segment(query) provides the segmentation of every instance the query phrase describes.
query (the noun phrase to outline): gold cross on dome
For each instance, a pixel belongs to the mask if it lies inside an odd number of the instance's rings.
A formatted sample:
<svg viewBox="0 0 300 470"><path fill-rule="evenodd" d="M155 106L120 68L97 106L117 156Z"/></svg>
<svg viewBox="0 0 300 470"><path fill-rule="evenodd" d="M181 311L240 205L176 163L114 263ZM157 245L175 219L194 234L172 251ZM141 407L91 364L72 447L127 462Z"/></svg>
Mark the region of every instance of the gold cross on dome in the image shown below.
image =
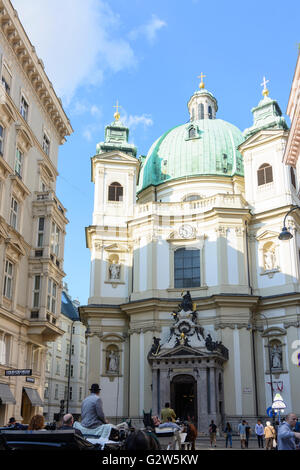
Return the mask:
<svg viewBox="0 0 300 470"><path fill-rule="evenodd" d="M116 108L116 113L114 115L116 121L118 121L120 118L119 108L121 107L118 102L118 101L117 99L116 105L112 106L115 108Z"/></svg>
<svg viewBox="0 0 300 470"><path fill-rule="evenodd" d="M203 78L207 76L205 75L201 72L200 76L196 77L201 79L201 83L199 84L199 88L204 88L204 85Z"/></svg>
<svg viewBox="0 0 300 470"><path fill-rule="evenodd" d="M268 82L269 84L269 80L266 80L265 75L263 78L263 83L261 83L261 86L264 86L264 88L262 92L262 93L264 96L268 96L269 92L266 86L267 84Z"/></svg>

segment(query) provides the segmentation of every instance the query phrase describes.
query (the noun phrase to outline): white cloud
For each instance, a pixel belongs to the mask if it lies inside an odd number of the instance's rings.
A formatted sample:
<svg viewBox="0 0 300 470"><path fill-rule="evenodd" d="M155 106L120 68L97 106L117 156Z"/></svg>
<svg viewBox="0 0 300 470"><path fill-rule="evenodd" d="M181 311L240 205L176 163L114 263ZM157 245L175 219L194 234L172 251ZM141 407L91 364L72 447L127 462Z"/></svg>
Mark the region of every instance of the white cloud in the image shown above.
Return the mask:
<svg viewBox="0 0 300 470"><path fill-rule="evenodd" d="M166 22L160 19L155 15L152 15L152 16L149 22L134 29L129 33L129 39L134 40L135 40L140 36L145 36L149 43L153 44L156 38L157 34L158 31L162 28L168 25L167 24Z"/></svg>
<svg viewBox="0 0 300 470"><path fill-rule="evenodd" d="M143 125L144 127L148 127L153 125L153 121L150 115L142 114L144 115L132 115L121 117L121 121L122 121L124 125L133 130L134 129L139 125Z"/></svg>
<svg viewBox="0 0 300 470"><path fill-rule="evenodd" d="M11 0L14 6L18 12L22 23L33 45L45 64L46 72L53 84L58 95L63 97L65 101L69 102L78 87L85 85L102 83L105 73L110 71L117 72L125 68L135 67L136 63L135 54L128 41L119 36L120 19L103 0L84 0L84 8L82 0Z"/></svg>

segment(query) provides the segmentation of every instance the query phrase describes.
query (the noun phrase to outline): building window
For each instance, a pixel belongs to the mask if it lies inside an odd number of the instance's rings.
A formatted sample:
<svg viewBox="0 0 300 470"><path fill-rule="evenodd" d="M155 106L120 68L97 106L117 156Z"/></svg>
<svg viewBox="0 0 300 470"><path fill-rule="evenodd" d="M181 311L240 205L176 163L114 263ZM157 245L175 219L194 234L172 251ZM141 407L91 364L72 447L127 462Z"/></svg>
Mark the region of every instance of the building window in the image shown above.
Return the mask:
<svg viewBox="0 0 300 470"><path fill-rule="evenodd" d="M73 391L72 387L70 387L69 392L69 399L72 400L73 398Z"/></svg>
<svg viewBox="0 0 300 470"><path fill-rule="evenodd" d="M59 360L56 364L56 375L60 375L60 363Z"/></svg>
<svg viewBox="0 0 300 470"><path fill-rule="evenodd" d="M65 377L68 377L69 373L69 365L70 364L66 363L65 368Z"/></svg>
<svg viewBox="0 0 300 470"><path fill-rule="evenodd" d="M22 96L21 101L20 109L20 113L24 119L26 122L28 118L28 112L29 106L24 96Z"/></svg>
<svg viewBox="0 0 300 470"><path fill-rule="evenodd" d="M4 136L5 130L3 126L1 124L0 126L0 155L3 156L4 152Z"/></svg>
<svg viewBox="0 0 300 470"><path fill-rule="evenodd" d="M200 287L200 250L196 249L191 249L181 248L176 250L174 254L174 288L193 287Z"/></svg>
<svg viewBox="0 0 300 470"><path fill-rule="evenodd" d="M8 94L10 94L11 87L12 77L7 67L3 64L2 72L2 76L1 80L3 85L4 86L7 93Z"/></svg>
<svg viewBox="0 0 300 470"><path fill-rule="evenodd" d="M193 138L197 137L196 136L196 129L193 127L192 126L189 130L189 134L188 134L190 139Z"/></svg>
<svg viewBox="0 0 300 470"><path fill-rule="evenodd" d="M296 183L295 172L293 167L290 167L290 170L291 182L295 189L296 189Z"/></svg>
<svg viewBox="0 0 300 470"><path fill-rule="evenodd" d="M21 178L22 178L23 162L23 153L17 148L16 152L15 165L15 174Z"/></svg>
<svg viewBox="0 0 300 470"><path fill-rule="evenodd" d="M73 356L75 351L75 347L73 344L72 347L71 353Z"/></svg>
<svg viewBox="0 0 300 470"><path fill-rule="evenodd" d="M70 370L70 376L73 377L74 371L74 367L75 366L71 365Z"/></svg>
<svg viewBox="0 0 300 470"><path fill-rule="evenodd" d="M49 156L50 148L50 141L46 134L44 134L43 137L43 142L42 147L45 153Z"/></svg>
<svg viewBox="0 0 300 470"><path fill-rule="evenodd" d="M79 390L79 401L82 401L82 387L80 387Z"/></svg>
<svg viewBox="0 0 300 470"><path fill-rule="evenodd" d="M51 241L51 252L55 254L58 258L59 255L59 251L60 235L61 232L56 223L52 222Z"/></svg>
<svg viewBox="0 0 300 470"><path fill-rule="evenodd" d="M45 382L44 395L44 399L48 399L49 397L49 386L48 382Z"/></svg>
<svg viewBox="0 0 300 470"><path fill-rule="evenodd" d="M272 166L269 164L264 164L260 166L257 172L258 187L259 186L272 182L273 182L273 177Z"/></svg>
<svg viewBox="0 0 300 470"><path fill-rule="evenodd" d="M13 264L8 260L6 260L5 263L4 281L3 290L3 294L6 298L11 299L12 297L13 277Z"/></svg>
<svg viewBox="0 0 300 470"><path fill-rule="evenodd" d="M34 275L34 283L33 302L33 308L37 308L39 307L40 297L41 279L41 277L40 275L36 275L35 277Z"/></svg>
<svg viewBox="0 0 300 470"><path fill-rule="evenodd" d="M45 224L45 219L44 217L40 217L38 221L38 235L37 246L39 247L43 247L44 230Z"/></svg>
<svg viewBox="0 0 300 470"><path fill-rule="evenodd" d="M189 195L184 197L182 202L187 202L191 201L200 200L201 198L201 196L196 194L192 195Z"/></svg>
<svg viewBox="0 0 300 470"><path fill-rule="evenodd" d="M80 369L80 377L78 378L83 379L83 367L81 364Z"/></svg>
<svg viewBox="0 0 300 470"><path fill-rule="evenodd" d="M56 304L57 288L57 284L51 279L49 279L48 282L48 289L47 304L47 310L54 314L56 313Z"/></svg>
<svg viewBox="0 0 300 470"><path fill-rule="evenodd" d="M204 119L204 104L202 103L201 102L198 106L198 119L200 120Z"/></svg>
<svg viewBox="0 0 300 470"><path fill-rule="evenodd" d="M10 336L0 331L0 364L4 365L9 363L10 343Z"/></svg>
<svg viewBox="0 0 300 470"><path fill-rule="evenodd" d="M66 348L66 354L69 355L70 351L70 345L71 344L67 343Z"/></svg>
<svg viewBox="0 0 300 470"><path fill-rule="evenodd" d="M18 203L14 197L12 197L11 200L10 219L10 224L15 230L17 229L18 213L18 207L19 207Z"/></svg>
<svg viewBox="0 0 300 470"><path fill-rule="evenodd" d="M208 115L209 119L212 119L212 110L211 106L208 106Z"/></svg>
<svg viewBox="0 0 300 470"><path fill-rule="evenodd" d="M55 384L55 394L54 399L57 400L58 400L58 384Z"/></svg>
<svg viewBox="0 0 300 470"><path fill-rule="evenodd" d="M114 182L109 186L108 193L108 200L111 201L115 201L119 202L123 201L123 188L118 182Z"/></svg>

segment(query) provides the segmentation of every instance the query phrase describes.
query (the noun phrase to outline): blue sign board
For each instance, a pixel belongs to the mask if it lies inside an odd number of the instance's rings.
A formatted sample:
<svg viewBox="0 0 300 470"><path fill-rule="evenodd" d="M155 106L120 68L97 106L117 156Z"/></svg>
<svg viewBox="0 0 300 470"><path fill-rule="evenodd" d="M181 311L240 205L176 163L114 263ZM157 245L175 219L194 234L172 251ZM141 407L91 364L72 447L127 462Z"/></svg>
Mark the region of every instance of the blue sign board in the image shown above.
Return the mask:
<svg viewBox="0 0 300 470"><path fill-rule="evenodd" d="M266 412L269 417L273 417L273 413L274 411L274 415L277 416L278 414L277 412L272 409L272 407L268 407L270 408L267 408Z"/></svg>

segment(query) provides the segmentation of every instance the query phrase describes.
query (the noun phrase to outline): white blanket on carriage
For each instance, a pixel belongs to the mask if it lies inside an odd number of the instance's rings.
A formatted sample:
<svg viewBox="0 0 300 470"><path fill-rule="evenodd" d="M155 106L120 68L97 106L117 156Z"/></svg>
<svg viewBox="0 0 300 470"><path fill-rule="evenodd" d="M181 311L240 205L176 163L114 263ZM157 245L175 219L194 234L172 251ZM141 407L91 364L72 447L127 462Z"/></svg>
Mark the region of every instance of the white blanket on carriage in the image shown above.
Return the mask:
<svg viewBox="0 0 300 470"><path fill-rule="evenodd" d="M97 439L101 438L106 439L108 440L111 432L111 429L116 427L111 424L104 424L95 428L87 428L83 426L77 421L76 421L73 426L75 428L80 430L86 439L87 438L92 438Z"/></svg>

